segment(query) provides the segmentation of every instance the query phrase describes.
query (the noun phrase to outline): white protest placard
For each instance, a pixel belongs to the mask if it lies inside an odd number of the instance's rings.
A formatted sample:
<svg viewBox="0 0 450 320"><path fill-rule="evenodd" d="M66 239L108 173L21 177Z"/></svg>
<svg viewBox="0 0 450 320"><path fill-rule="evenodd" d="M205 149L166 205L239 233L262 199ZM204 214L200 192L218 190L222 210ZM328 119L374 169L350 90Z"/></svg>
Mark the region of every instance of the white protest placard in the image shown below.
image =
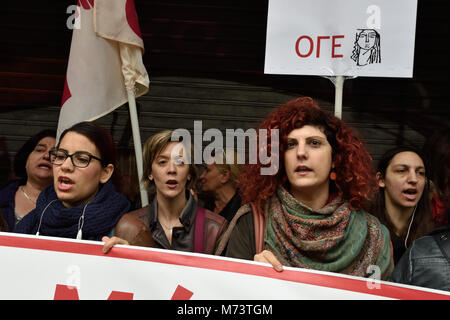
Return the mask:
<svg viewBox="0 0 450 320"><path fill-rule="evenodd" d="M108 299L185 300L272 300L317 299L450 299L450 293L441 291L402 285L371 279L343 275L334 273L286 267L282 272L277 272L270 266L255 262L208 255L129 246L116 246L107 254L102 253L103 244L99 242L67 239L61 238L0 233L0 272L3 276L0 288L0 299L81 299L104 300Z"/></svg>
<svg viewBox="0 0 450 320"><path fill-rule="evenodd" d="M266 43L265 66L265 74L272 74L338 76L407 77L412 77L413 71L417 0L273 0L269 0Z"/></svg>

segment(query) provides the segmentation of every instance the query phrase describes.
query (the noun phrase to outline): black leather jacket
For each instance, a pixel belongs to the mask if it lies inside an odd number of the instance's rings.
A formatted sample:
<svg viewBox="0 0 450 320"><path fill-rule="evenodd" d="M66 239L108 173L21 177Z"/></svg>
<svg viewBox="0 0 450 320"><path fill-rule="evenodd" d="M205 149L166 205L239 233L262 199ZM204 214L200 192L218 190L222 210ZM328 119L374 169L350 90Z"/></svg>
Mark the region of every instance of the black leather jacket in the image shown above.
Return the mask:
<svg viewBox="0 0 450 320"><path fill-rule="evenodd" d="M441 250L433 237L433 234L442 232L444 229L439 229L413 242L411 246L405 253L395 267L391 280L398 283L406 284L430 288L434 289L450 291L450 264L443 254Z"/></svg>

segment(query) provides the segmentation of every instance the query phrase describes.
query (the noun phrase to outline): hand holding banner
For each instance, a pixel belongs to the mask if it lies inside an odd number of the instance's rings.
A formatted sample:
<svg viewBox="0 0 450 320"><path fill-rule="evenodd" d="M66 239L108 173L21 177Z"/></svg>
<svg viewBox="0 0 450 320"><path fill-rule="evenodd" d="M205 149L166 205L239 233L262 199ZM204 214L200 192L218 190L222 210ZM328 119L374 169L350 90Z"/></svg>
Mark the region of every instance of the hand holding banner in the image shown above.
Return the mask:
<svg viewBox="0 0 450 320"><path fill-rule="evenodd" d="M246 300L337 299L450 299L450 293L442 291L403 285L377 280L319 271L287 267L281 272L276 272L272 267L265 264L249 261L208 255L130 246L115 246L107 255L102 253L102 242L72 240L61 238L0 233L0 254L3 258L0 271L8 276L3 278L0 290L0 299L96 299L103 300L108 298L137 299L161 299ZM263 286L271 290L260 290ZM29 267L32 260L33 268Z"/></svg>

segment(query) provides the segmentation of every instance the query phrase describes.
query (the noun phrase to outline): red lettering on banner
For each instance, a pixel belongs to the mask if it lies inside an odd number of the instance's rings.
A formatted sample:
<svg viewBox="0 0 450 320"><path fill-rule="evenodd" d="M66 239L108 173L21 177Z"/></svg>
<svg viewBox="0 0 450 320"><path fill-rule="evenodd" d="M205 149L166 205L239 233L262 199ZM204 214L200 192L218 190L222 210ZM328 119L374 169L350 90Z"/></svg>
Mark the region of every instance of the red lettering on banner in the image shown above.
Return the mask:
<svg viewBox="0 0 450 320"><path fill-rule="evenodd" d="M64 285L57 284L56 287L54 296L54 300L79 300L78 290L76 287ZM133 298L134 294L132 293L117 291L112 291L108 298L108 300L133 300Z"/></svg>
<svg viewBox="0 0 450 320"><path fill-rule="evenodd" d="M336 39L338 38L343 39L344 37L344 35L334 35L336 36L332 36L332 58L341 58L344 56L341 54L335 54L335 48L337 47L341 47L341 44L336 44Z"/></svg>
<svg viewBox="0 0 450 320"><path fill-rule="evenodd" d="M179 285L178 285L171 299L172 300L189 300L192 296L193 294L194 293L189 290Z"/></svg>
<svg viewBox="0 0 450 320"><path fill-rule="evenodd" d="M79 297L77 288L72 286L61 285L57 284L56 287L54 296L54 300L79 300Z"/></svg>
<svg viewBox="0 0 450 320"><path fill-rule="evenodd" d="M314 40L310 36L306 35L301 35L297 40L295 46L295 50L297 55L302 58L307 58L313 53L314 49ZM331 38L331 58L342 58L344 55L336 53L336 48L343 46L335 40L344 38L344 35L334 35L332 36L317 36L316 45L316 58L320 58L321 50L321 41L326 40ZM309 48L305 54L300 51L300 44L305 38L309 44L304 41L302 42L304 43L303 48L309 45Z"/></svg>
<svg viewBox="0 0 450 320"><path fill-rule="evenodd" d="M296 42L296 43L295 47L297 55L303 58L308 57L313 52L314 46L314 41L308 36L300 36ZM304 55L300 53L299 47L300 43L301 40L304 39L304 38L308 40L310 44L310 49L307 54Z"/></svg>
<svg viewBox="0 0 450 320"><path fill-rule="evenodd" d="M330 39L330 36L318 36L317 39L317 46L316 57L318 58L320 57L320 53L321 41L323 39Z"/></svg>
<svg viewBox="0 0 450 320"><path fill-rule="evenodd" d="M133 300L133 298L134 294L132 293L117 291L112 291L109 297L108 296L108 300Z"/></svg>
<svg viewBox="0 0 450 320"><path fill-rule="evenodd" d="M57 284L55 289L54 300L80 300L79 297L78 290L75 286L70 286ZM193 296L193 292L179 285L178 285L175 291L172 296L171 300L189 300ZM134 295L133 293L117 291L112 291L107 300L133 300Z"/></svg>

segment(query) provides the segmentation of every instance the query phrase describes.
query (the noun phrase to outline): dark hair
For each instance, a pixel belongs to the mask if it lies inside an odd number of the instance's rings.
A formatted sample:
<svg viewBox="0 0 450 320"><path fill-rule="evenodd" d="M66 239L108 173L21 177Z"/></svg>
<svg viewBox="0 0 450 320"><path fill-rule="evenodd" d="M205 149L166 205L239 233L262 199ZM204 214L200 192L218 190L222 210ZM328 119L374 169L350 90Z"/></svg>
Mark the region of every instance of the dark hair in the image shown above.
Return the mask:
<svg viewBox="0 0 450 320"><path fill-rule="evenodd" d="M123 194L132 202L140 200L139 198L140 192L140 187L135 154L135 150L133 148L125 147L119 147L118 150L117 169L120 171L121 175L123 190Z"/></svg>
<svg viewBox="0 0 450 320"><path fill-rule="evenodd" d="M433 182L438 191L440 200L443 202L445 210L450 215L450 128L445 128L435 132L429 137L424 145L424 154L426 154L429 165L430 178Z"/></svg>
<svg viewBox="0 0 450 320"><path fill-rule="evenodd" d="M404 152L412 152L418 155L424 163L425 169L425 184L422 196L418 202L413 223L412 222L410 233L407 244L409 246L412 242L412 241L421 237L428 233L433 227L431 206L429 196L430 188L428 176L429 167L425 158L419 150L411 146L398 146L388 150L383 154L378 163L377 170L385 179L387 169L393 158L398 154ZM381 223L387 226L391 233L393 232L394 228L392 223L386 213L384 188L379 187L379 191L376 195L371 207L369 211L379 219ZM406 230L404 230L403 234L399 235L403 238L406 237Z"/></svg>
<svg viewBox="0 0 450 320"><path fill-rule="evenodd" d="M7 223L3 215L1 208L0 209L0 232L5 232L9 231L9 228Z"/></svg>
<svg viewBox="0 0 450 320"><path fill-rule="evenodd" d="M121 191L120 175L117 168L117 150L113 138L109 132L105 129L94 122L85 121L76 124L69 128L63 131L58 142L57 148L58 148L65 135L69 132L75 132L84 136L87 138L96 146L100 153L100 157L102 160L102 166L106 166L111 163L114 167L114 171L111 179L117 190Z"/></svg>
<svg viewBox="0 0 450 320"><path fill-rule="evenodd" d="M27 140L17 153L14 158L14 171L16 176L25 180L27 179L26 167L26 163L28 158L30 154L35 148L39 141L46 137L51 137L56 138L56 131L51 129L46 129L39 132Z"/></svg>

